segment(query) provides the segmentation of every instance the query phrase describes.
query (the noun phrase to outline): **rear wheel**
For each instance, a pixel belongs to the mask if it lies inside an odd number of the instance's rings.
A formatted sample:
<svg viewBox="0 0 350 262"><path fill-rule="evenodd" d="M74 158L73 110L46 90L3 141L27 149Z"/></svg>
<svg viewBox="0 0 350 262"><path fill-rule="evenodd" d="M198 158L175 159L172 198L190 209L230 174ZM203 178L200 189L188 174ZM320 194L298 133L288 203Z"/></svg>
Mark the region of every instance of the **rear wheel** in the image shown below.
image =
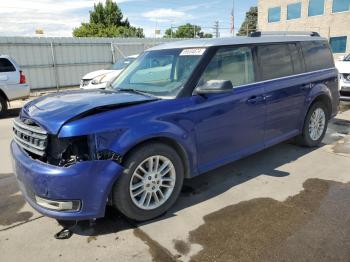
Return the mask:
<svg viewBox="0 0 350 262"><path fill-rule="evenodd" d="M4 99L1 95L0 97L0 116L4 116L7 110L7 103L6 99Z"/></svg>
<svg viewBox="0 0 350 262"><path fill-rule="evenodd" d="M311 147L315 147L320 145L325 135L328 126L329 114L326 106L321 102L315 102L310 108L307 115L305 120L302 134L298 138L299 143L305 146Z"/></svg>
<svg viewBox="0 0 350 262"><path fill-rule="evenodd" d="M175 150L167 145L156 143L150 143L135 150L129 155L124 164L125 168L124 172L119 178L113 189L113 205L127 217L137 221L143 221L155 218L168 210L175 202L180 192L182 186L184 175L184 169L181 159Z"/></svg>

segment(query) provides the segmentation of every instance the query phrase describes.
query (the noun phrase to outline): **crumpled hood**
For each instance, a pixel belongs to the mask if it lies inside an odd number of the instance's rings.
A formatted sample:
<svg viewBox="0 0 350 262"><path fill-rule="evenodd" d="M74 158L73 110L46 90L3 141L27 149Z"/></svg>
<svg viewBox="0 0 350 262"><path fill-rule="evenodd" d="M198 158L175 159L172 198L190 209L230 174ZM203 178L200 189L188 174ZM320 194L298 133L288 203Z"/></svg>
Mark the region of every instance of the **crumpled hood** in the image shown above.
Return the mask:
<svg viewBox="0 0 350 262"><path fill-rule="evenodd" d="M144 102L156 100L156 98L143 95L125 92L118 92L106 90L95 90L91 91L71 91L45 96L32 101L26 104L22 110L21 115L22 118L30 118L36 122L51 133L53 134L57 134L62 126L68 121L72 119L80 116L95 109L102 108L109 108L111 109Z"/></svg>
<svg viewBox="0 0 350 262"><path fill-rule="evenodd" d="M118 76L122 70L97 70L99 71L94 71L87 74L82 77L82 79L87 80L93 79L97 77L102 75L106 75L111 78L114 76Z"/></svg>
<svg viewBox="0 0 350 262"><path fill-rule="evenodd" d="M350 61L337 61L335 64L336 67L339 73L350 73Z"/></svg>

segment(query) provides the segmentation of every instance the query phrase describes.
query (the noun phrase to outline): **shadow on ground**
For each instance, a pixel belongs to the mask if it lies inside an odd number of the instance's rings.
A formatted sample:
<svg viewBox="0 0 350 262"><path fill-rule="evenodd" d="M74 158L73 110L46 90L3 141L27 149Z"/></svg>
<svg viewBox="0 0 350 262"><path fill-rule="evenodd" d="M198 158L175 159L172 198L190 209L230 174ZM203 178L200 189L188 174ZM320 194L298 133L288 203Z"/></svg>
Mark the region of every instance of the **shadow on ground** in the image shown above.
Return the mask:
<svg viewBox="0 0 350 262"><path fill-rule="evenodd" d="M244 159L225 166L195 178L185 181L182 192L175 206L165 214L157 219L145 223L153 223L171 217L178 211L200 203L221 194L238 185L256 177L262 175L267 175L277 177L289 176L289 173L277 170L279 167L297 160L299 158L311 152L314 149L305 148L285 143L271 148ZM114 210L109 207L105 218L97 220L95 225L90 227L88 222L81 222L72 230L76 234L90 236L95 236L113 233L123 230L137 227L138 224L128 220Z"/></svg>
<svg viewBox="0 0 350 262"><path fill-rule="evenodd" d="M171 217L178 211L197 204L217 196L229 190L234 187L258 176L263 175L278 177L288 176L290 174L279 170L279 167L297 160L313 151L313 149L298 146L291 143L283 143L248 157L189 180L185 180L183 189L177 202L173 208L165 214L157 219L145 223L153 223ZM108 211L105 218L96 221L96 225L91 228L87 222L80 222L78 227L74 230L76 234L91 236L95 236L112 233L131 228L135 228L139 225L128 220L116 211L108 207ZM346 135L350 135L350 121L340 120L333 120L330 124L327 134L324 140L324 145L329 144L335 144ZM181 245L181 243L176 244Z"/></svg>
<svg viewBox="0 0 350 262"><path fill-rule="evenodd" d="M10 226L16 223L26 222L33 216L32 212L25 211L21 211L25 204L25 201L21 195L16 181L15 180L13 174L0 174L0 211L1 209L0 218L0 226Z"/></svg>

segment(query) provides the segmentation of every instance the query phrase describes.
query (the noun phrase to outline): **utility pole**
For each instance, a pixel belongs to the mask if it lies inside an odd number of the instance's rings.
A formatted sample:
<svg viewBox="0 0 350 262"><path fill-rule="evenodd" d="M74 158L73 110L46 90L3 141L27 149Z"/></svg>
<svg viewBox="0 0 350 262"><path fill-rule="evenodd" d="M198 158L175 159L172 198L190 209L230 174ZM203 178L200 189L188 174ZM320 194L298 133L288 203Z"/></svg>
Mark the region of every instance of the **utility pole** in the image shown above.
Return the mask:
<svg viewBox="0 0 350 262"><path fill-rule="evenodd" d="M195 25L193 25L194 33L194 37L192 38L196 38L196 29Z"/></svg>
<svg viewBox="0 0 350 262"><path fill-rule="evenodd" d="M214 27L215 37L218 38L219 38L220 35L219 30L219 21L215 21L214 23Z"/></svg>
<svg viewBox="0 0 350 262"><path fill-rule="evenodd" d="M235 0L233 0L232 8L231 13L231 27L230 31L233 37L235 34Z"/></svg>

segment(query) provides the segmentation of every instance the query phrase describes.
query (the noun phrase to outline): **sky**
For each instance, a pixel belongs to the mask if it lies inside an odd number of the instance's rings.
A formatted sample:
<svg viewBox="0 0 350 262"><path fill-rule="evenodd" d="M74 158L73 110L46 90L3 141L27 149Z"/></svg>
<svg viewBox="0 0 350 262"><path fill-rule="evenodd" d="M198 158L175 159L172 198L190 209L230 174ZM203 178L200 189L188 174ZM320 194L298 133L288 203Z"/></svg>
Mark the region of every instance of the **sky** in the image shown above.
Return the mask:
<svg viewBox="0 0 350 262"><path fill-rule="evenodd" d="M213 33L213 29L214 21L219 21L220 32L221 36L229 36L230 21L230 17L232 6L232 0L152 0L115 0L121 9L125 17L129 19L131 25L144 28L145 37L154 37L156 28L161 30L161 33L172 26L175 27L185 23L191 23L201 26L204 32ZM46 36L68 37L72 35L72 30L77 27L83 22L89 22L89 10L93 10L93 4L105 0L33 0L0 0L0 36L34 36L35 29L43 29ZM237 31L243 21L245 16L245 12L252 6L257 5L257 0L235 0L235 27Z"/></svg>

